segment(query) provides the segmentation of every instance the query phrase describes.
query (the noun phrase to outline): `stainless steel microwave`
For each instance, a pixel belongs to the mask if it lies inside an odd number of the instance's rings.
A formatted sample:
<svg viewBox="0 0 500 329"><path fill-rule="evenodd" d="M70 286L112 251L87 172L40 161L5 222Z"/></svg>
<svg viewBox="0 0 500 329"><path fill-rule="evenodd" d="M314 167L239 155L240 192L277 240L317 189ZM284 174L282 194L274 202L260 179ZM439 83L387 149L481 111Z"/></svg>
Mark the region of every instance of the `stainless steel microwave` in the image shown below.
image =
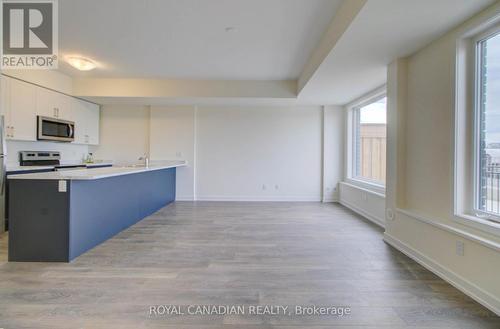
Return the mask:
<svg viewBox="0 0 500 329"><path fill-rule="evenodd" d="M63 142L70 142L74 141L75 123L71 121L63 120L50 117L41 116L37 116L37 139L40 140L56 141Z"/></svg>

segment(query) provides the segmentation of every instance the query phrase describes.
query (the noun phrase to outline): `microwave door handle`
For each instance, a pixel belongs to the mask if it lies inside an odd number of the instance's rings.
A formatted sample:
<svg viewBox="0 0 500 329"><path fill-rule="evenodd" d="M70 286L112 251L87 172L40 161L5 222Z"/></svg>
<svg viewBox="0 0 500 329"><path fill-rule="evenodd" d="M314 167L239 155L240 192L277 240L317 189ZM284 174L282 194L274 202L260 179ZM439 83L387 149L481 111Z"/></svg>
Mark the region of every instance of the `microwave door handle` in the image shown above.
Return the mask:
<svg viewBox="0 0 500 329"><path fill-rule="evenodd" d="M74 132L72 124L68 124L69 130L70 132L69 137L73 138L74 136Z"/></svg>

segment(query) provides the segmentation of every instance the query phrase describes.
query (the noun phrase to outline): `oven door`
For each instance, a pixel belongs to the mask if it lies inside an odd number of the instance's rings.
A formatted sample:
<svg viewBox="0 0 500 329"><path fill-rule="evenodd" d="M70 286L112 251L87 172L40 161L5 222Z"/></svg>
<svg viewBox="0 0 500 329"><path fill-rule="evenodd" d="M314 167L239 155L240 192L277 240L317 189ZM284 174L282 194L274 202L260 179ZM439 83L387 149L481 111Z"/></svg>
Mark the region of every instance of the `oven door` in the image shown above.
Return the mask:
<svg viewBox="0 0 500 329"><path fill-rule="evenodd" d="M50 117L38 116L37 119L38 122L37 127L37 140L45 140L65 142L70 142L74 141L74 130L75 126L74 122L52 118Z"/></svg>

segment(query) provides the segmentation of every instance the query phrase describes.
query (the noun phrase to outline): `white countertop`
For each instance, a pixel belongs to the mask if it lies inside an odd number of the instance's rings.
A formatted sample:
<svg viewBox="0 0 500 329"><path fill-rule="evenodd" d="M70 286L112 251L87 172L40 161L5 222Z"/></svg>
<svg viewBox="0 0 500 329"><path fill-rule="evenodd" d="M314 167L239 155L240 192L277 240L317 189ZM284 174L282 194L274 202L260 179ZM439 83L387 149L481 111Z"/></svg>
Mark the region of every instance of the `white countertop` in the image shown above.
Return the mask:
<svg viewBox="0 0 500 329"><path fill-rule="evenodd" d="M173 160L171 161L161 161L161 163L154 163L147 167L143 166L136 166L122 167L118 166L88 169L80 169L61 171L48 172L24 174L9 175L8 179L54 180L92 180L118 176L145 172L171 168L183 166L187 165L186 161L177 161Z"/></svg>
<svg viewBox="0 0 500 329"><path fill-rule="evenodd" d="M23 171L40 170L52 170L56 167L54 166L27 166L11 165L7 164L7 172L19 172Z"/></svg>
<svg viewBox="0 0 500 329"><path fill-rule="evenodd" d="M37 166L23 166L17 165L19 164L13 165L7 164L7 172L27 171L36 170L51 170L55 168L56 167L55 165ZM58 166L86 166L87 168L91 168L97 166L109 165L113 165L113 161L101 161L103 162L85 163L62 163Z"/></svg>

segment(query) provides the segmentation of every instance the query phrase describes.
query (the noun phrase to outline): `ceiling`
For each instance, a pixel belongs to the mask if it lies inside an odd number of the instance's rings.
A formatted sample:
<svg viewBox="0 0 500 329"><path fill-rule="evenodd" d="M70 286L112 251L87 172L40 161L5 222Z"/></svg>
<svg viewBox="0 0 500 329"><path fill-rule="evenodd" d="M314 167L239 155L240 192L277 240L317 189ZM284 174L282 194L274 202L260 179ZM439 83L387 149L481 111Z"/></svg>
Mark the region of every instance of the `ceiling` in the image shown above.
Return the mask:
<svg viewBox="0 0 500 329"><path fill-rule="evenodd" d="M386 83L387 65L396 58L405 57L417 51L475 13L496 1L492 0L368 0L334 48L299 95L299 101L321 104L345 104L366 93Z"/></svg>
<svg viewBox="0 0 500 329"><path fill-rule="evenodd" d="M296 79L332 18L342 0L121 0L59 0L59 46L61 56L76 54L91 58L99 62L101 68L87 73L78 72L65 63L61 63L61 70L68 75L75 76L135 78L166 78L216 80L279 80ZM227 27L235 30L226 32Z"/></svg>
<svg viewBox="0 0 500 329"><path fill-rule="evenodd" d="M339 20L345 23L346 19L336 14L356 0L146 0L60 0L60 55L83 55L99 62L98 69L88 72L80 72L60 62L60 70L69 75L80 79L93 78L111 78L178 79L195 84L193 80L207 80L215 85L217 80L267 81L272 80L296 80L304 76L304 67L311 63L316 50L329 49L317 64L298 94L280 100L264 94L249 99L249 103L262 104L267 102L289 104L342 105L385 83L387 66L394 59L407 56L422 48L468 18L495 2L495 0L367 0L341 33L333 28ZM188 89L187 96L170 96L153 99L137 97L137 102L164 103L213 102L210 97L196 97ZM126 102L128 98L106 97L96 94L103 103ZM241 101L242 96L238 94L225 98L235 100ZM329 33L337 33L340 37L328 40Z"/></svg>

